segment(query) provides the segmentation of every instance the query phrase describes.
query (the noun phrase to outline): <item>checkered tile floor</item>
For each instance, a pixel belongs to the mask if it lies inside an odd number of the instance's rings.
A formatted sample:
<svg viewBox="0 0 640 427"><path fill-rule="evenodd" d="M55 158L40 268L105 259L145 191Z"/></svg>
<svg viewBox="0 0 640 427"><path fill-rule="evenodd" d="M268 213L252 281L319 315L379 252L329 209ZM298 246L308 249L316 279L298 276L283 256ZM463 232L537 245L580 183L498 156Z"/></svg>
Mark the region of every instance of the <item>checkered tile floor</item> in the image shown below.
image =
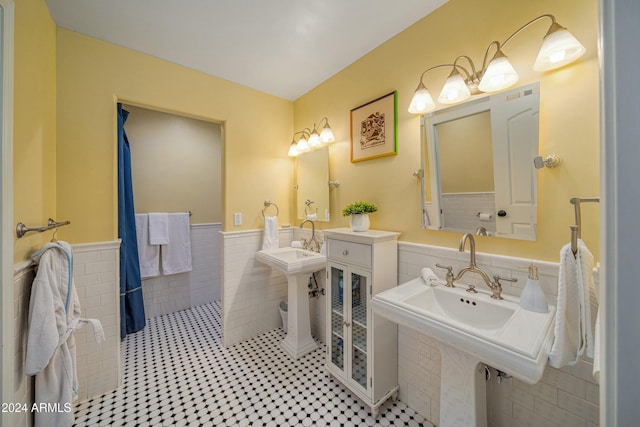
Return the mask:
<svg viewBox="0 0 640 427"><path fill-rule="evenodd" d="M301 426L432 426L403 402L387 403L382 409L378 419L374 419L366 408L345 388L326 374L324 367L323 347L293 362L279 346L285 334L279 328L227 349L222 346L221 310L218 302L151 319L143 331L128 336L122 344L123 384L117 391L76 405L76 426L272 426L276 427Z"/></svg>

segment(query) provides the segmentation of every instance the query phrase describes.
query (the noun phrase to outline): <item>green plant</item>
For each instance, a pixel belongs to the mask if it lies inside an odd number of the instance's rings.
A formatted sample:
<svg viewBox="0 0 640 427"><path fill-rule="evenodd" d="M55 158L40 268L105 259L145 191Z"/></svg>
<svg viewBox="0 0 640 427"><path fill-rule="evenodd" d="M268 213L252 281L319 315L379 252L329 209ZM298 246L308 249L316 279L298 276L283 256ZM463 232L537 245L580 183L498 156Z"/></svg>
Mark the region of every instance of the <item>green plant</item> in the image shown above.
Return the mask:
<svg viewBox="0 0 640 427"><path fill-rule="evenodd" d="M356 214L366 214L376 212L378 209L374 204L366 202L359 201L350 204L344 207L342 211L343 216L348 216Z"/></svg>

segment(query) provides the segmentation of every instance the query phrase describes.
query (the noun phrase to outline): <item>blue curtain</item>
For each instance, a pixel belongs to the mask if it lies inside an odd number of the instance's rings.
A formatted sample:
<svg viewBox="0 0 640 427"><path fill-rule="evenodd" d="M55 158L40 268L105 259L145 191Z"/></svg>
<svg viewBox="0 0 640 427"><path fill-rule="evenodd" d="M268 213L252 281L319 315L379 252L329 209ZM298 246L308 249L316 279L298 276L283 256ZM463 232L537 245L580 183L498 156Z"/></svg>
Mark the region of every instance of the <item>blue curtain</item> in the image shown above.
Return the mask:
<svg viewBox="0 0 640 427"><path fill-rule="evenodd" d="M122 104L118 103L117 109L118 115L118 236L121 240L120 253L120 295L121 339L128 334L141 330L145 325L145 314L144 310L135 222L135 214L131 174L131 167L130 146L124 128L129 112L122 108Z"/></svg>

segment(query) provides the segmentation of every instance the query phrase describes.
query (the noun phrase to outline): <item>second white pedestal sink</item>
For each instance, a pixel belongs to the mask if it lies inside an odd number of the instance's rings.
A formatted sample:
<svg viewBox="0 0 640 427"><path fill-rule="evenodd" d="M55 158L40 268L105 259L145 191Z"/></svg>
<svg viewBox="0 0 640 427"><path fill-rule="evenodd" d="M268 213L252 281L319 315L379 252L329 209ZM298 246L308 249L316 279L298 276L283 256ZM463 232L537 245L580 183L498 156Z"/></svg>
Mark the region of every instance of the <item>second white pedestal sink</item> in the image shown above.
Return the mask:
<svg viewBox="0 0 640 427"><path fill-rule="evenodd" d="M551 306L548 313L536 313L522 309L517 298L506 296L504 300L493 300L489 294L481 291L475 294L465 292L466 287L449 288L442 285L430 286L418 278L374 296L371 303L374 312L399 324L419 331L437 340L440 345L442 365L441 378L441 427L476 426L486 426L486 414L484 381L476 376L478 363L485 363L531 384L539 381L545 368L553 337L553 321L555 317L555 307Z"/></svg>
<svg viewBox="0 0 640 427"><path fill-rule="evenodd" d="M258 251L256 255L257 260L282 272L286 275L288 283L288 311L287 334L281 345L289 355L296 359L316 349L318 345L311 336L310 323L308 290L307 286L309 277L313 272L326 269L326 256L314 252L296 248L285 247L267 251Z"/></svg>

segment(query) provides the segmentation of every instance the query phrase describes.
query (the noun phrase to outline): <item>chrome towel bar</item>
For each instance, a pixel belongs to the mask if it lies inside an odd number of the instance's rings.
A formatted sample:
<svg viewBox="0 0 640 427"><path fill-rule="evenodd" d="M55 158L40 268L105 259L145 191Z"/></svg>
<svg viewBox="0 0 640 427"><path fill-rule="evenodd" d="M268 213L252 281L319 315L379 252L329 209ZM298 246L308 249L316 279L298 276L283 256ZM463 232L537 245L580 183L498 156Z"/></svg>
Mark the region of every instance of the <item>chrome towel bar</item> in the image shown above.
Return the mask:
<svg viewBox="0 0 640 427"><path fill-rule="evenodd" d="M17 223L16 228L16 234L18 238L23 237L26 233L31 232L42 232L53 229L57 229L59 227L70 224L70 221L58 222L49 217L47 226L37 227L28 227L22 222Z"/></svg>

